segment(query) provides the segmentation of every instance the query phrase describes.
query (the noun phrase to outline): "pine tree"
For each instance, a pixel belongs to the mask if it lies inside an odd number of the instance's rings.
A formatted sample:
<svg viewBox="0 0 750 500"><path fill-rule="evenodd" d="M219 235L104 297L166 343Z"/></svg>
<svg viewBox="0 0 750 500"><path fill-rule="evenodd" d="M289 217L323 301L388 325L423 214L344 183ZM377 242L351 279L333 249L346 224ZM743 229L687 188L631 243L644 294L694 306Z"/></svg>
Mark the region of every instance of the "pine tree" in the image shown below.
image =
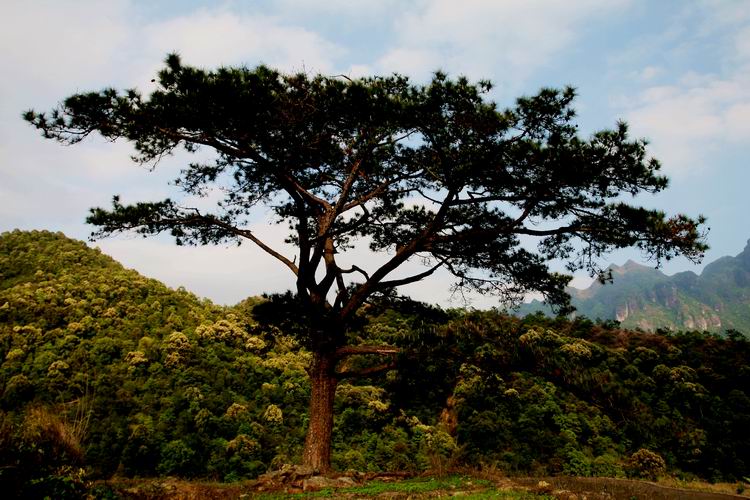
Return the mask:
<svg viewBox="0 0 750 500"><path fill-rule="evenodd" d="M429 277L441 268L456 276L455 289L494 294L507 304L534 290L564 311L570 306L564 288L571 277L549 271L548 260L563 259L570 270L587 269L593 276L601 273L597 259L613 249L636 246L658 261L680 255L698 261L706 248L701 233L702 217L672 216L624 203L621 194L657 193L667 187L667 179L659 174L659 161L648 157L645 140L631 139L624 122L585 139L578 136L573 114L574 89L544 89L503 111L485 97L492 84L436 74L427 85L417 85L399 75L354 79L300 74L286 75L262 65L254 69L225 67L211 72L183 65L178 56L170 55L158 77L158 89L146 97L136 90L110 90L72 95L50 114L28 111L23 116L46 137L74 145L95 131L110 140L123 138L135 144L137 162L153 164L180 146L192 153L203 146L216 151L215 162L187 164L175 182L187 196L203 196L219 185L225 198L210 212L187 207L172 199L124 205L116 195L111 208L93 208L87 221L97 227L94 238L128 230L145 235L169 232L179 244L203 245L231 241L248 241L280 262L296 277L295 302L306 327L306 345L314 355L309 371L312 390L304 463L320 470L329 470L334 393L341 378L371 375L392 368L399 350L388 346L351 344L348 334L358 309L374 296ZM269 206L279 220L288 222L297 256L284 255L247 227L252 209ZM364 264L340 267L340 254L364 239L375 252L388 253L385 263L371 270ZM346 359L362 355L380 356L383 362L357 369ZM416 259L425 266L419 273L404 274L402 265ZM539 239L535 251L520 243L525 235Z"/></svg>

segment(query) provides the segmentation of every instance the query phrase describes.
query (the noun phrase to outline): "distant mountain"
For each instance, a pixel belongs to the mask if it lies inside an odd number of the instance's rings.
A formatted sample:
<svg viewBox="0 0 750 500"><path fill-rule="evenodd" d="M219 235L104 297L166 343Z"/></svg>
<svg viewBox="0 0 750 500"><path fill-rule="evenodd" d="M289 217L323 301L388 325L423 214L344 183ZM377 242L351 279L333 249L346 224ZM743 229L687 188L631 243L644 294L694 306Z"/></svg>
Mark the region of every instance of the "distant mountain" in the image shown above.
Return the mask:
<svg viewBox="0 0 750 500"><path fill-rule="evenodd" d="M596 281L587 289L568 288L578 315L583 315L593 319L617 320L626 328L640 328L644 330L655 330L659 328L718 331L734 329L750 335L750 239L745 249L735 257L725 256L707 265L700 275L687 271L668 276L656 269L630 261L621 266L613 265L608 268L612 271L613 283L605 284ZM524 315L538 310L549 314L549 309L544 303L535 300L522 306L518 314Z"/></svg>

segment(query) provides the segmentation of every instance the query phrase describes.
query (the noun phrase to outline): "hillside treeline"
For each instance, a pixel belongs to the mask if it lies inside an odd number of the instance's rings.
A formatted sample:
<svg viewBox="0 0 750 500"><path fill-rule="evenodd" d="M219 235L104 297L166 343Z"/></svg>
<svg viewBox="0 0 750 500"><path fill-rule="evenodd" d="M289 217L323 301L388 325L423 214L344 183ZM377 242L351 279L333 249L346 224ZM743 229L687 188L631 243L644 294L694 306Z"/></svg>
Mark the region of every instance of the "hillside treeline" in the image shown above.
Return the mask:
<svg viewBox="0 0 750 500"><path fill-rule="evenodd" d="M292 299L283 296L248 299L233 307L221 307L128 270L105 255L59 233L14 231L0 236L0 477L4 490L75 491L87 479L100 477L172 475L230 480L254 477L270 468L298 461L303 444L309 391L305 370L309 356L300 346ZM659 465L662 457L669 473L715 480L736 480L747 474L750 457L750 342L737 332L719 335L696 332L652 334L622 330L615 324L547 319L539 315L518 319L496 311L441 310L405 299L393 298L368 305L360 313L360 328L349 335L403 348L395 369L374 379L343 380L337 391L333 462L340 470L420 470L460 465L497 468L511 473L621 476L653 473L643 462Z"/></svg>

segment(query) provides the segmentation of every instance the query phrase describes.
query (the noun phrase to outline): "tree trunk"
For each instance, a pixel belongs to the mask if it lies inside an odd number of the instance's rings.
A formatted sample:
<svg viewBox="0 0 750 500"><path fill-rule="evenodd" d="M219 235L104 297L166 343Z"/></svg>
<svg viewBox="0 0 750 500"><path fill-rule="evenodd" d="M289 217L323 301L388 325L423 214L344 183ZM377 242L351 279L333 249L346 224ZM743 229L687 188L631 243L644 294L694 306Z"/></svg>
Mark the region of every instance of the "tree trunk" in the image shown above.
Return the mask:
<svg viewBox="0 0 750 500"><path fill-rule="evenodd" d="M328 472L331 468L330 460L333 419L333 405L336 388L338 382L334 373L335 361L333 353L315 353L312 362L309 373L311 386L311 396L309 410L309 423L307 431L303 456L303 464L321 472Z"/></svg>

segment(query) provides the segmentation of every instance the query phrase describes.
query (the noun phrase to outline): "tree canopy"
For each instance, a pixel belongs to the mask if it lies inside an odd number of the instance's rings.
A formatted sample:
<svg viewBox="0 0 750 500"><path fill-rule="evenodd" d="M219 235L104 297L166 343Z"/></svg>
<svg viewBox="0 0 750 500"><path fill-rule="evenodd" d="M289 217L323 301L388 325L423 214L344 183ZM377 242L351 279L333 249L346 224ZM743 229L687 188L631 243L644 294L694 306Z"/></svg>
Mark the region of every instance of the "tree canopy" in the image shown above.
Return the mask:
<svg viewBox="0 0 750 500"><path fill-rule="evenodd" d="M496 294L502 301L516 301L529 291L540 291L548 301L564 309L570 304L564 289L570 277L549 271L548 260L564 259L570 269L601 273L597 258L613 249L636 246L659 261L679 254L698 260L705 249L700 228L702 221L627 204L622 195L659 192L667 186L667 179L658 174L659 162L647 155L645 140L630 138L625 123L581 139L574 121L574 89L542 89L536 96L520 98L512 108L501 109L486 97L492 85L437 73L427 85L418 85L399 75L353 79L347 77L281 73L267 67L206 70L183 65L178 56L170 55L158 77L158 88L145 98L137 89L120 92L113 89L73 95L49 114L27 111L23 117L48 137L72 145L96 131L109 140L126 139L135 145L137 162L154 164L180 146L192 153L205 146L216 152L215 161L185 165L175 183L188 196L207 196L220 188L223 198L210 213L171 199L125 205L116 196L111 209L93 208L87 221L97 226L94 238L126 230L148 235L169 231L178 244L202 244L248 240L278 260L296 276L296 298L310 319L308 346L315 354L310 371L312 382L310 442L330 441L332 404L337 379L358 374L336 369L340 361L357 354L393 355L394 349L349 344L346 332L357 310L373 295L424 279L443 267L456 277L456 288ZM249 229L248 219L258 206L271 207L279 221L289 223L289 241L297 246L296 256L284 255ZM336 257L360 240L367 241L373 251L388 253L387 261L371 270L359 265L342 267ZM420 258L425 270L404 276L396 272L407 261ZM326 450L320 451L317 462L306 454L305 461L327 467ZM538 237L537 250L525 248L520 237ZM318 412L328 413L318 429L314 428Z"/></svg>
<svg viewBox="0 0 750 500"><path fill-rule="evenodd" d="M514 107L501 110L485 97L492 84L436 74L428 85L416 85L400 75L352 80L345 77L285 75L264 66L207 71L183 65L177 55L170 55L158 79L159 88L146 98L136 90L121 92L111 89L72 96L50 114L27 112L24 117L49 137L71 145L95 131L110 139L125 138L135 144L138 163L154 163L180 146L192 152L205 145L218 153L215 162L189 164L175 181L186 194L202 196L219 185L225 196L213 212L205 213L171 200L123 205L116 196L110 209L94 208L87 221L98 226L96 238L127 229L150 235L168 230L180 245L250 240L289 268L297 277L297 293L322 304L334 286L337 294L331 306L348 318L369 294L422 279L441 266L455 275L457 287L501 294L502 299L517 299L528 291L540 291L553 303L566 305L565 277L549 272L546 262L553 258L568 259L568 268L600 272L596 258L613 249L636 245L658 260L680 254L696 259L706 247L699 241L698 221L679 215L668 219L664 213L624 204L622 193L661 192L668 179L658 174L659 162L647 156L645 140L630 139L625 123L583 139L578 136L572 106L574 89L544 89L535 96L519 99ZM290 240L299 246L297 258L282 255L247 229L247 218L256 205L270 206L291 227ZM338 267L335 255L365 236L373 251L391 251L392 257L376 270ZM429 262L425 272L401 279L387 279L398 266L414 256ZM536 253L521 247L520 235L538 236L541 240ZM346 274L357 273L359 284L349 287ZM318 267L326 268L322 278L316 278Z"/></svg>

